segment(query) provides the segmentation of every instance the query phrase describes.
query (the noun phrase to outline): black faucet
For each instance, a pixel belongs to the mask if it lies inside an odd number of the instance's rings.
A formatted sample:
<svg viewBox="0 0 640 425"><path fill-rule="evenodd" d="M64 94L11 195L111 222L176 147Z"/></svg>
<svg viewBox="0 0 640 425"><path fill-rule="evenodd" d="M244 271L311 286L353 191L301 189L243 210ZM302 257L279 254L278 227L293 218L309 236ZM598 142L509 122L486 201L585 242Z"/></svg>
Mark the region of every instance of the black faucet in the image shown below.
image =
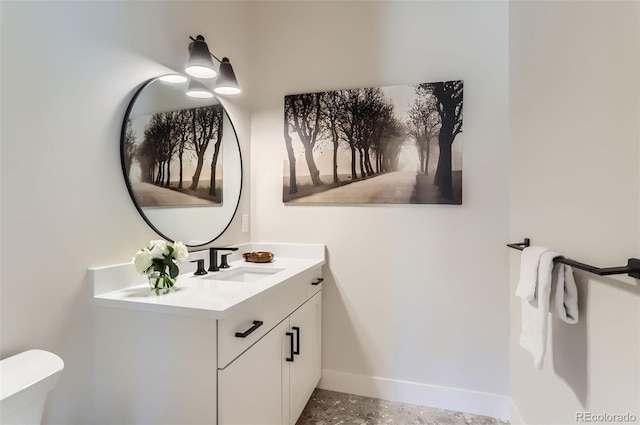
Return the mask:
<svg viewBox="0 0 640 425"><path fill-rule="evenodd" d="M210 256L210 262L209 266L208 271L216 272L219 271L220 266L218 266L217 255L217 251L236 251L239 249L236 247L213 247L209 248ZM226 255L225 257L225 264L226 262ZM228 267L228 264L225 266Z"/></svg>
<svg viewBox="0 0 640 425"><path fill-rule="evenodd" d="M207 272L204 268L204 259L200 259L191 261L193 263L197 263L197 269L194 275L203 275L207 274Z"/></svg>
<svg viewBox="0 0 640 425"><path fill-rule="evenodd" d="M228 263L227 257L232 254L230 253L226 253L228 254L222 254L220 263L219 268L229 268L230 266Z"/></svg>

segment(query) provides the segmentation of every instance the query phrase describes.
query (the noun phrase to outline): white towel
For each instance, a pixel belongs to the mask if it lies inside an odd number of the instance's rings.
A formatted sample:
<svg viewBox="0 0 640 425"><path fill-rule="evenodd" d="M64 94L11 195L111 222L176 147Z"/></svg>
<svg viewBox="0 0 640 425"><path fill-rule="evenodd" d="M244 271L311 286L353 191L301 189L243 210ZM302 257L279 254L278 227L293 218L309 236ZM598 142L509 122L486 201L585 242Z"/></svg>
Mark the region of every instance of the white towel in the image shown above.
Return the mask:
<svg viewBox="0 0 640 425"><path fill-rule="evenodd" d="M553 259L562 255L558 253L541 247L527 247L523 252L520 281L515 294L522 299L522 330L520 340L520 345L532 354L535 368L542 369L546 348L552 287L554 288L554 303L561 319L569 323L576 323L578 319L577 292L570 267L563 264L554 264ZM532 266L536 263L537 256L537 267ZM523 256L528 251L529 255Z"/></svg>
<svg viewBox="0 0 640 425"><path fill-rule="evenodd" d="M555 276L553 280L554 289L552 288L553 297L551 302L552 304L552 310L556 311L560 319L567 323L574 324L578 322L579 316L577 287L574 280L572 269L570 266L563 264L555 264L553 272Z"/></svg>
<svg viewBox="0 0 640 425"><path fill-rule="evenodd" d="M516 291L516 295L522 299L531 301L535 299L536 295L538 276L538 271L541 255L550 249L540 246L529 246L524 249L521 256L520 279Z"/></svg>

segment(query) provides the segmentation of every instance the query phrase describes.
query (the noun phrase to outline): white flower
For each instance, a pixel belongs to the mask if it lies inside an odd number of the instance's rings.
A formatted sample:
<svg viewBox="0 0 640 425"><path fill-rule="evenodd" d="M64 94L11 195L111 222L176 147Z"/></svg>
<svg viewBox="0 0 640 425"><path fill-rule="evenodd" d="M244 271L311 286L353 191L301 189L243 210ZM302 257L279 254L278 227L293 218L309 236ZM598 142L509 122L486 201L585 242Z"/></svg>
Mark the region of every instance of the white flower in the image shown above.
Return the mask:
<svg viewBox="0 0 640 425"><path fill-rule="evenodd" d="M164 240L151 240L147 248L143 248L138 251L132 259L135 267L139 273L148 274L155 271L165 275L170 275L175 276L179 271L176 262L182 262L188 258L188 251L185 245L181 242L176 241L174 244L169 244Z"/></svg>
<svg viewBox="0 0 640 425"><path fill-rule="evenodd" d="M150 242L149 251L152 258L162 259L164 255L168 255L169 253L168 247L166 241L162 240L154 240Z"/></svg>
<svg viewBox="0 0 640 425"><path fill-rule="evenodd" d="M173 245L174 250L172 254L173 258L177 259L176 260L176 261L181 262L187 260L189 254L187 249L185 245L181 242L180 241L176 241Z"/></svg>
<svg viewBox="0 0 640 425"><path fill-rule="evenodd" d="M132 259L136 270L140 273L144 273L152 264L152 258L148 250L143 248L138 251Z"/></svg>

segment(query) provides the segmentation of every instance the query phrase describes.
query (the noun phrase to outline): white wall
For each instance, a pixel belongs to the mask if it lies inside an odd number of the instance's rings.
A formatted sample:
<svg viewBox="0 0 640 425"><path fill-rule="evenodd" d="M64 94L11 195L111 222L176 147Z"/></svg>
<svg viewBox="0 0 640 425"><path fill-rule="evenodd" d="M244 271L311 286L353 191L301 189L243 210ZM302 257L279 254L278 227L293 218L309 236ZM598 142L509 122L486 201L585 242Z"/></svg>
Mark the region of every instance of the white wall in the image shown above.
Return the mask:
<svg viewBox="0 0 640 425"><path fill-rule="evenodd" d="M500 415L508 388L508 370L507 229L507 174L508 4L492 2L258 2L252 9L252 108L252 238L258 241L316 242L327 243L329 262L325 280L323 324L323 387L455 409ZM283 116L283 95L306 92L436 81L464 78L464 197L462 206L429 205L329 206L284 206L282 202L282 172L284 155Z"/></svg>
<svg viewBox="0 0 640 425"><path fill-rule="evenodd" d="M2 251L1 358L35 347L57 352L66 363L62 380L50 397L46 423L83 424L92 423L91 385L93 348L92 324L86 282L87 268L129 261L134 252L156 236L137 213L125 187L119 156L120 130L126 107L138 85L147 79L182 67L187 57L188 36L203 33L213 51L231 58L241 83L248 78L249 60L247 53L247 4L227 2L1 2L2 80L1 247ZM247 100L241 97L225 102L240 138L244 154L248 156L249 116L242 104ZM218 244L236 243L248 240L237 219ZM248 212L248 191L238 212Z"/></svg>
<svg viewBox="0 0 640 425"><path fill-rule="evenodd" d="M515 241L530 236L532 243L548 246L580 261L601 266L623 265L628 257L640 257L639 152L639 106L640 44L639 5L635 2L513 2L510 7L510 236ZM625 276L605 278L581 272L575 272L580 296L580 323L567 325L554 319L551 324L550 343L542 372L534 370L530 356L518 345L520 329L520 304L512 297L511 305L510 381L512 400L526 424L575 424L576 412L640 414L640 291L638 281ZM517 282L520 252L511 251L511 295Z"/></svg>
<svg viewBox="0 0 640 425"><path fill-rule="evenodd" d="M91 423L92 334L85 279L87 267L123 262L154 235L137 214L124 187L119 160L119 134L124 111L135 87L146 79L184 64L188 34L204 33L213 51L230 55L246 96L226 102L247 159L252 138L251 210L254 241L326 242L329 252L325 291L324 351L325 387L501 416L504 398L509 393L526 423L573 423L575 411L637 412L640 402L640 298L634 280L577 274L583 314L581 323L571 327L553 321L550 352L543 372L534 371L527 354L517 346L520 307L512 296L521 254L510 250L512 287L508 288L506 242L526 237L597 265L614 265L640 253L639 55L639 8L636 3L511 3L493 2L1 2L1 187L1 358L35 346L59 353L67 363L62 382L50 397L47 423ZM464 159L464 197L462 206L284 206L281 201L283 147L282 108L284 94L460 78L465 80ZM236 221L218 244L248 241ZM245 191L239 212L249 211L249 191ZM512 122L508 147L507 114Z"/></svg>

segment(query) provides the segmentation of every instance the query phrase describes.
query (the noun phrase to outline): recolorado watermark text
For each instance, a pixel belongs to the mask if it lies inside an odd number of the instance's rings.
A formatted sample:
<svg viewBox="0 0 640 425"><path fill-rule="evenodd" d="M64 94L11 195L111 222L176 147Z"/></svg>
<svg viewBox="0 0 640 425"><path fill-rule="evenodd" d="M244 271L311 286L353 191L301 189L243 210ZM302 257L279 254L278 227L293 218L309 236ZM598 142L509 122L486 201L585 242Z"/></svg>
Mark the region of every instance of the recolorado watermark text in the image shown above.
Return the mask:
<svg viewBox="0 0 640 425"><path fill-rule="evenodd" d="M576 422L585 423L633 423L637 421L637 416L629 413L616 414L604 413L582 412L576 412Z"/></svg>

